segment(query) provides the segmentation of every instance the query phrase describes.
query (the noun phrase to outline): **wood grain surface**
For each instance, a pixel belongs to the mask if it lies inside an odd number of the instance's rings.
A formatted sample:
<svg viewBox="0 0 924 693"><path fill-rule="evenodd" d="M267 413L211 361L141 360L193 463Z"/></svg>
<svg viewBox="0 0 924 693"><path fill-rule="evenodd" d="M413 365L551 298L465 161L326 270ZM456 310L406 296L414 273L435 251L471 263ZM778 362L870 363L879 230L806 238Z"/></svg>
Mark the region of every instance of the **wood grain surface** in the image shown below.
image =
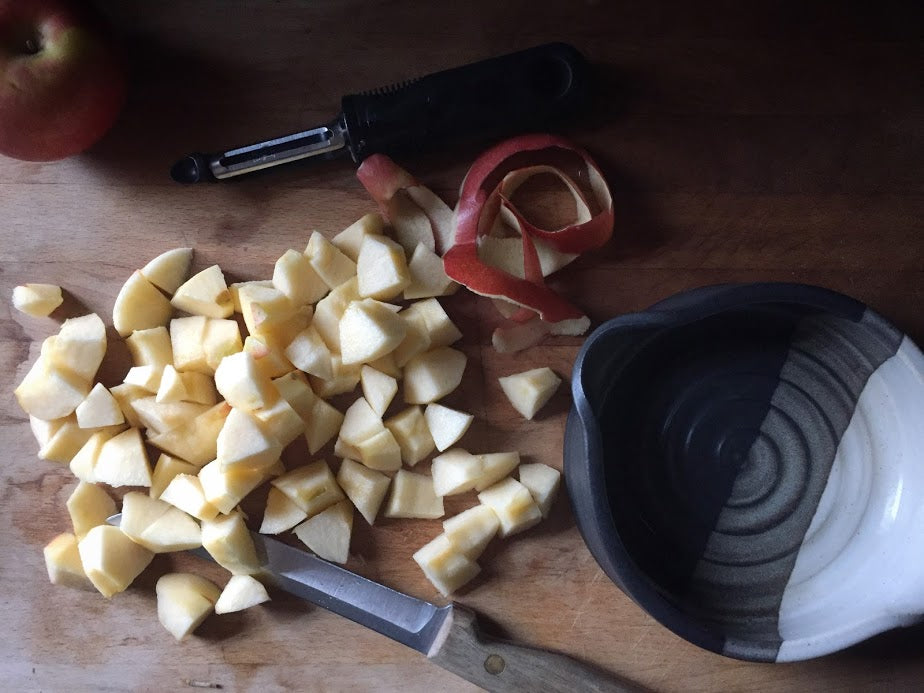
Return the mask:
<svg viewBox="0 0 924 693"><path fill-rule="evenodd" d="M601 88L593 109L564 131L594 154L605 170L616 200L616 233L609 246L564 270L554 283L599 322L691 287L726 281L789 280L824 285L862 299L924 344L924 175L921 12L919 3L531 1L405 2L338 0L255 2L106 0L98 3L122 36L133 73L129 100L114 130L89 153L50 165L0 159L0 505L0 680L9 691L341 690L464 691L473 687L408 649L322 610L279 594L267 606L208 620L193 639L177 645L157 622L152 584L175 565L223 582L223 570L190 557L158 557L137 584L112 600L47 584L42 545L70 526L64 502L76 482L65 466L38 460L27 420L11 395L45 337L66 317L93 310L110 321L113 298L128 274L160 251L180 245L196 247L196 269L218 262L233 279L269 277L274 260L288 247L302 249L312 228L331 235L373 208L347 160L292 167L232 183L183 187L171 183L166 172L178 154L216 150L324 123L337 112L341 95L551 40L572 41L595 63ZM924 678L920 625L884 635L835 655L790 665L749 664L701 651L654 622L604 576L580 539L564 494L547 522L520 536L490 546L481 576L458 596L503 634L530 645L560 650L660 691L915 690ZM518 449L526 459L561 466L560 449L569 396L563 387L535 422L524 422L503 399L496 377L546 364L567 377L581 340L559 337L519 355L497 355L489 346L496 315L486 302L460 291L445 303L462 330L469 366L463 386L449 400L479 417L465 442L478 451ZM409 555L439 530L436 521L384 521L373 529L357 521L349 568L407 593L439 601ZM467 143L400 161L451 203L479 144ZM27 282L59 283L69 299L49 320L16 313L7 302L15 285ZM125 349L114 342L101 375L106 385L119 382L129 363ZM472 502L468 497L447 505L450 512Z"/></svg>

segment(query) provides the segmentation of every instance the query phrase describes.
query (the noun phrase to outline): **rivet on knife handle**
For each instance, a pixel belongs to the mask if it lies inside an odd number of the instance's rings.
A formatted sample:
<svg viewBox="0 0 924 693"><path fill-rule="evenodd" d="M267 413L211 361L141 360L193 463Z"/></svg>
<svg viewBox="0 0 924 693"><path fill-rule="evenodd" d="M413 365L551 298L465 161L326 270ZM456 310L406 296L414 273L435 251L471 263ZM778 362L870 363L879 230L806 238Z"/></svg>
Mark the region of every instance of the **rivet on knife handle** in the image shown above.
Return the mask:
<svg viewBox="0 0 924 693"><path fill-rule="evenodd" d="M563 43L551 43L410 80L397 84L343 97L341 114L326 125L214 154L189 154L171 167L172 179L182 183L226 179L274 166L313 157L328 158L348 152L356 163L374 153L393 153L424 148L446 141L473 136L489 137L546 127L576 112L584 103L589 88L588 71L583 57L574 47Z"/></svg>

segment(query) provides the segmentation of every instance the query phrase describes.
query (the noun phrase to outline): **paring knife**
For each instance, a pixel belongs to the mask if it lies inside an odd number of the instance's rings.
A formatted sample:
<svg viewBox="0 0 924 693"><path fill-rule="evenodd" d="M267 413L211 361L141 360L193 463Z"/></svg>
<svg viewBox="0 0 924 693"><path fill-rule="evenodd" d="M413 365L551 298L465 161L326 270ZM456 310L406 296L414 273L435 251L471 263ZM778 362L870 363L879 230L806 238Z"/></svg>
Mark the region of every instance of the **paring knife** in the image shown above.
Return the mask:
<svg viewBox="0 0 924 693"><path fill-rule="evenodd" d="M454 603L441 607L393 590L268 536L252 532L256 549L263 563L262 573L255 576L268 585L274 586L374 630L424 654L436 664L489 691L604 691L623 692L643 690L630 682L561 654L520 645L487 636L480 631L474 612ZM201 548L190 552L211 560L207 551ZM119 526L121 514L108 518L109 524Z"/></svg>
<svg viewBox="0 0 924 693"><path fill-rule="evenodd" d="M432 144L473 135L490 137L548 126L578 110L587 96L588 78L586 63L580 53L567 43L551 43L342 98L340 115L326 125L214 154L193 153L176 162L171 169L171 178L182 183L224 179L311 157L327 158L348 153L356 163L374 153L391 153L422 148Z"/></svg>

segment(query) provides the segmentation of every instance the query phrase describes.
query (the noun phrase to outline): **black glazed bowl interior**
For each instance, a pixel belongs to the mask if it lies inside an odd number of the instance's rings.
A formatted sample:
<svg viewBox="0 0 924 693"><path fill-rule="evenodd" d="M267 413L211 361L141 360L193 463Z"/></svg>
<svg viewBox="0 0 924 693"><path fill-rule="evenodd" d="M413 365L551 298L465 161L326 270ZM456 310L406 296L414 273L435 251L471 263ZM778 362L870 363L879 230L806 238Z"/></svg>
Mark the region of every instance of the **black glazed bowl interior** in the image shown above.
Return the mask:
<svg viewBox="0 0 924 693"><path fill-rule="evenodd" d="M579 529L594 557L610 578L641 607L676 634L708 650L747 660L778 661L808 658L831 652L897 624L844 608L845 624L814 596L821 578L794 585L793 575L805 573L814 560L805 546L850 556L849 543L837 522L863 523L875 508L862 507L816 529L812 519L850 488L827 488L843 478L874 478L868 485L893 483L869 475L870 460L858 454L859 477L832 473L836 454L871 374L893 358L911 368L910 381L921 383L921 354L902 333L858 301L831 291L806 285L765 283L706 287L674 296L643 312L621 316L602 325L587 339L575 364L572 381L574 403L565 432L565 477Z"/></svg>

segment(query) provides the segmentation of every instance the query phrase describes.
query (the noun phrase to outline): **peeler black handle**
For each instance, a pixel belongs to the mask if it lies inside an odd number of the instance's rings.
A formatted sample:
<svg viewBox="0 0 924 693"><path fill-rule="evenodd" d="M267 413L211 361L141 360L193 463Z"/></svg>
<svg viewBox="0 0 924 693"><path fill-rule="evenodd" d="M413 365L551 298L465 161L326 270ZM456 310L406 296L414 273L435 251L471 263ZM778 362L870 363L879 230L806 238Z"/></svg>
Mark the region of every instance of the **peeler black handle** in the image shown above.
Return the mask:
<svg viewBox="0 0 924 693"><path fill-rule="evenodd" d="M574 47L564 43L550 43L519 52L474 63L372 91L346 96L342 99L342 115L349 150L357 163L371 154L415 150L437 142L474 136L491 137L519 131L544 128L576 112L587 98L589 88L588 69L585 59Z"/></svg>

